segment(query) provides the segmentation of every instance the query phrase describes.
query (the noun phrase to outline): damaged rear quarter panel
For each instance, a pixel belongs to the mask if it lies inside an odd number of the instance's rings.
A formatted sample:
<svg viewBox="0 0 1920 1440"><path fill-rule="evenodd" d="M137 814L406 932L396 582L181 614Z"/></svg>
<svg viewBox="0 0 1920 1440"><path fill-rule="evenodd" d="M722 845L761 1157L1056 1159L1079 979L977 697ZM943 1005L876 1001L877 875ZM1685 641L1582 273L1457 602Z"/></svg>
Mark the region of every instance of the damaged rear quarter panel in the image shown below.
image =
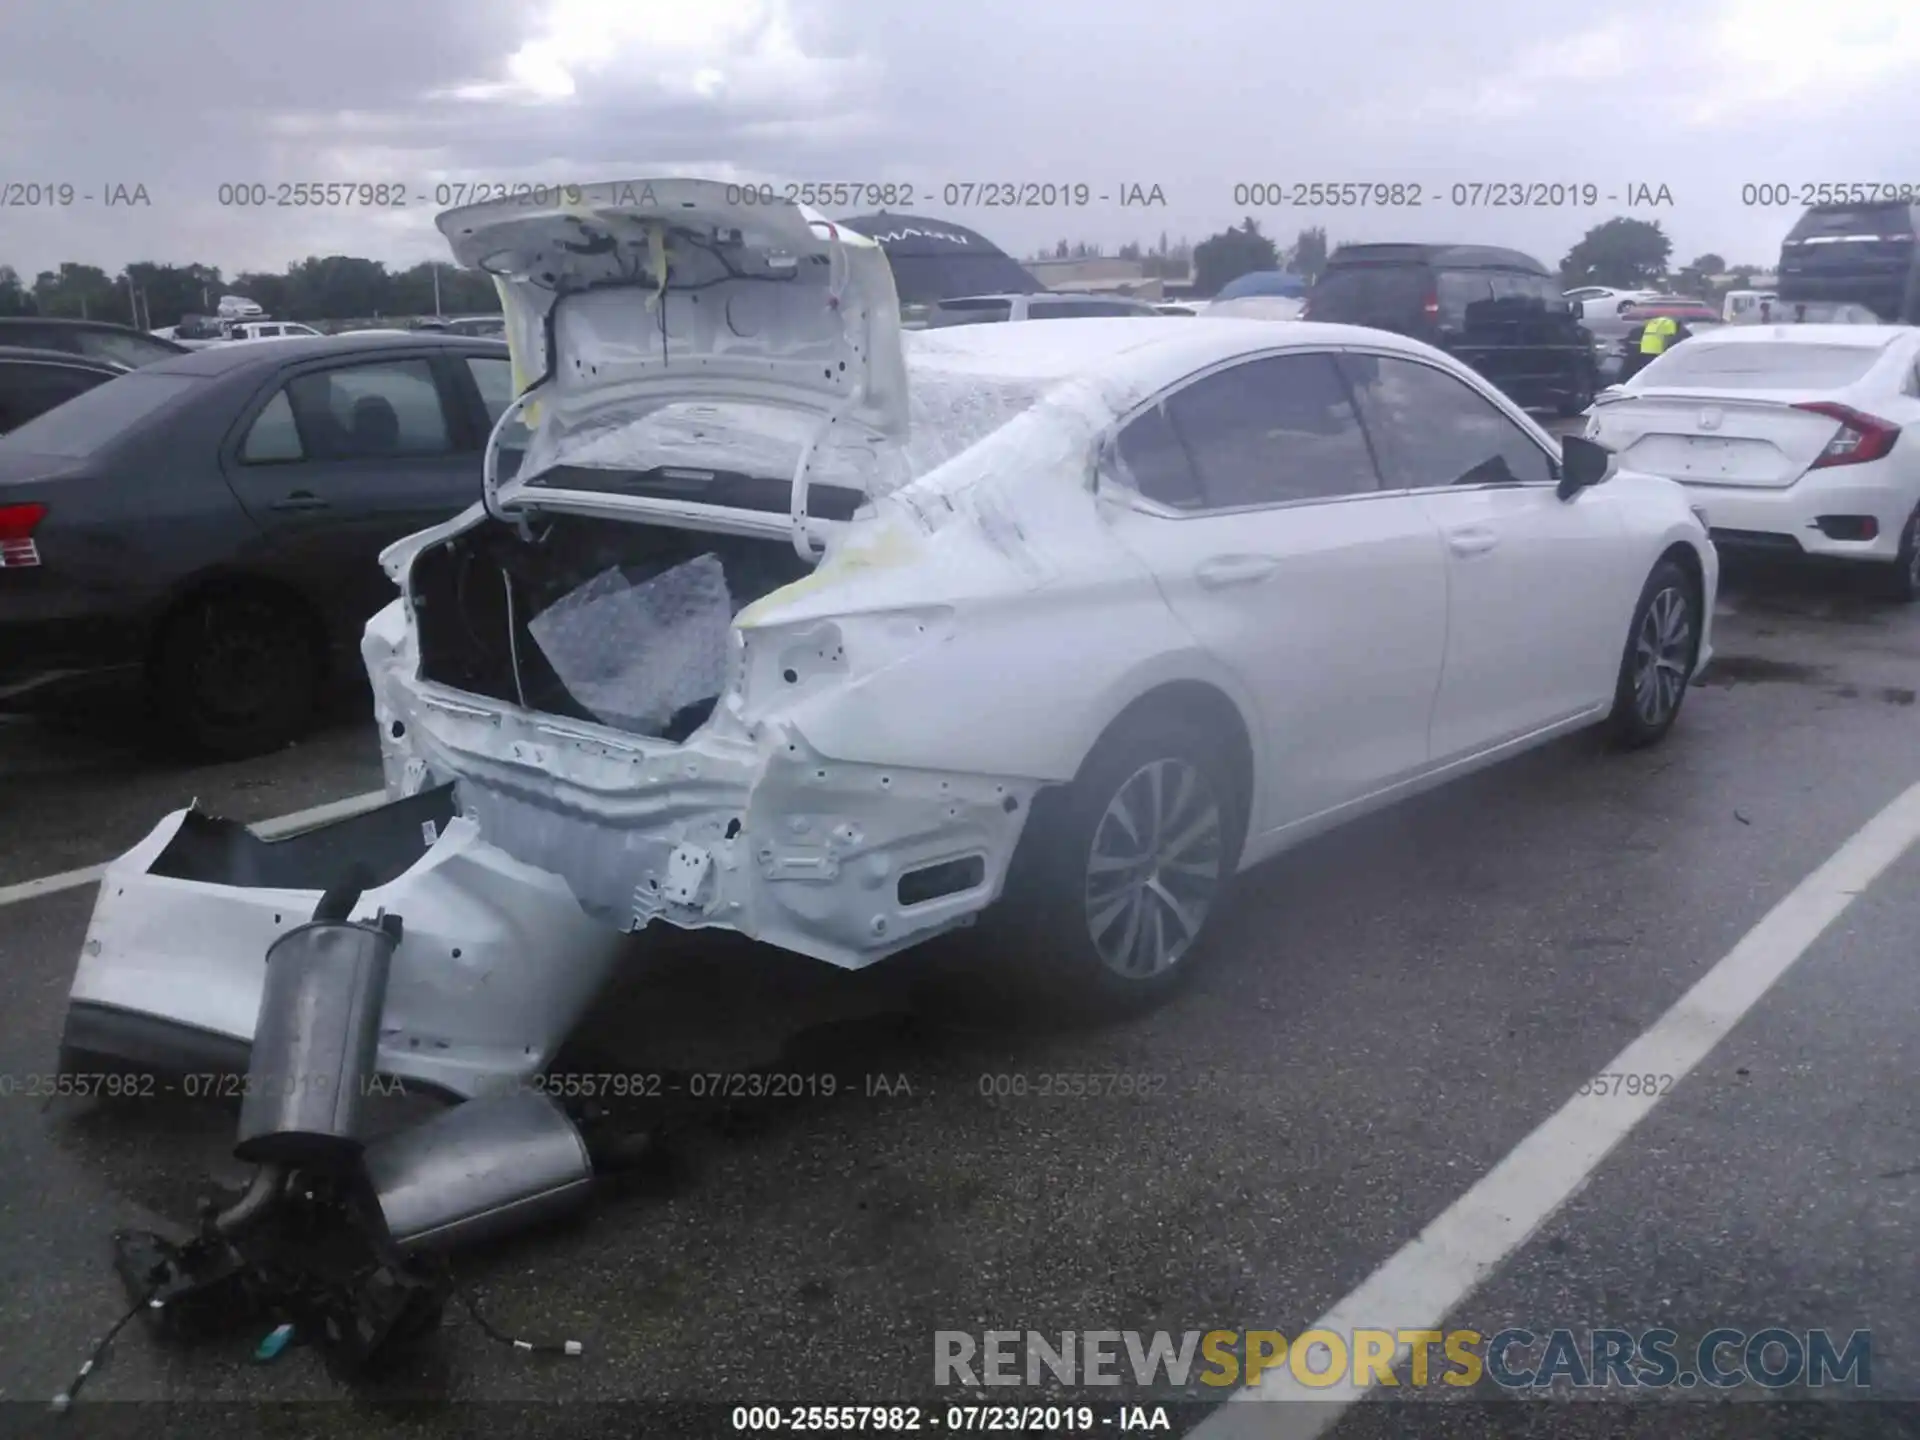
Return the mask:
<svg viewBox="0 0 1920 1440"><path fill-rule="evenodd" d="M1115 412L1093 392L1060 396L950 463L877 501L874 515L851 524L815 573L765 597L737 616L738 677L707 727L679 745L534 713L422 682L404 609L392 606L369 625L364 648L375 690L390 787L402 792L441 779L458 778L461 808L507 854L561 876L588 912L623 929L662 919L686 928L721 926L848 969L865 965L965 921L996 898L1037 790L1072 778L1103 730L1131 701L1164 682L1197 679L1218 685L1247 713L1244 697L1167 608L1149 571L1115 539L1091 485L1094 438ZM953 893L902 903L902 875L978 860L977 877Z"/></svg>

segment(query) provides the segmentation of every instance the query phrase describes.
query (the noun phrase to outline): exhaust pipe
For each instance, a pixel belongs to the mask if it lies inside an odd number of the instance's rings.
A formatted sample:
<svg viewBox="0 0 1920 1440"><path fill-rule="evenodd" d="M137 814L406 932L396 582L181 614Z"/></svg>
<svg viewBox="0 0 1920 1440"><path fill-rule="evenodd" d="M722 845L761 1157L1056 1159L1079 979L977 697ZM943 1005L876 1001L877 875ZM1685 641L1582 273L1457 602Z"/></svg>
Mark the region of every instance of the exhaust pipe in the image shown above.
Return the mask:
<svg viewBox="0 0 1920 1440"><path fill-rule="evenodd" d="M576 1209L590 1197L595 1168L584 1138L559 1105L540 1091L524 1090L460 1104L417 1126L378 1139L365 1150L362 1163L388 1236L401 1252L443 1251L493 1238Z"/></svg>
<svg viewBox="0 0 1920 1440"><path fill-rule="evenodd" d="M311 921L283 934L269 947L235 1149L237 1158L262 1164L340 1173L354 1166L364 1146L358 1134L363 1101L376 1068L380 1021L393 957L403 931L400 916L384 914L374 921L352 922L348 918L362 891L359 873L324 894Z"/></svg>

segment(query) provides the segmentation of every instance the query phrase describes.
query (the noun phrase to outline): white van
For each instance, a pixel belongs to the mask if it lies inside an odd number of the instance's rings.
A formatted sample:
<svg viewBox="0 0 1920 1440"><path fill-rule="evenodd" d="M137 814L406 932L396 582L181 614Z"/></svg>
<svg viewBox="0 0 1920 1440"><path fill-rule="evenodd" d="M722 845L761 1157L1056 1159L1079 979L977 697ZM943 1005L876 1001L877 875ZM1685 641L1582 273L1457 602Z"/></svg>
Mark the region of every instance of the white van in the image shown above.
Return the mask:
<svg viewBox="0 0 1920 1440"><path fill-rule="evenodd" d="M1723 318L1729 323L1757 320L1761 302L1778 302L1778 295L1776 291L1748 290L1735 290L1728 293L1724 301Z"/></svg>

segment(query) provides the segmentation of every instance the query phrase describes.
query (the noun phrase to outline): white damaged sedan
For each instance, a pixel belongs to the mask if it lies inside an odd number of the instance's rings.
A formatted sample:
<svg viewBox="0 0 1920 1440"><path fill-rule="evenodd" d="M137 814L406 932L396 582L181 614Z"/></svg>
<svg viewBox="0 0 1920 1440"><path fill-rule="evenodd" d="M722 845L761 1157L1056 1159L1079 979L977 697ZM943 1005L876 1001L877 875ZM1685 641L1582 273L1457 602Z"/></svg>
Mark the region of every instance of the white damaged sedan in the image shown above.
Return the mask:
<svg viewBox="0 0 1920 1440"><path fill-rule="evenodd" d="M1709 646L1718 561L1679 484L1616 468L1596 445L1554 440L1475 374L1417 341L1354 327L1200 318L1095 319L901 333L891 277L879 248L795 206L728 205L728 186L678 180L593 186L577 207L475 206L440 217L458 258L499 278L520 388L495 427L483 504L383 557L403 594L369 624L364 642L393 808L409 835L363 902L415 913L396 958L381 1064L472 1094L478 1077L541 1067L593 995L608 958L572 959L582 918L607 937L659 922L730 929L839 967L857 968L984 915L1063 995L1103 1009L1156 999L1181 977L1233 874L1347 818L1579 728L1604 722L1628 745L1665 735ZM183 1000L97 955L84 958L74 1006L171 1008L174 1021L219 1030ZM130 884L182 869L178 816L120 865ZM450 846L467 868L424 899L407 892ZM161 932L149 890L142 924L120 917L120 954ZM551 924L513 915L521 892L570 902ZM255 884L204 859L189 867L207 893ZM286 908L333 881L316 873L274 892ZM536 929L550 938L538 964L515 952ZM225 967L182 939L178 964ZM500 921L468 924L462 902Z"/></svg>

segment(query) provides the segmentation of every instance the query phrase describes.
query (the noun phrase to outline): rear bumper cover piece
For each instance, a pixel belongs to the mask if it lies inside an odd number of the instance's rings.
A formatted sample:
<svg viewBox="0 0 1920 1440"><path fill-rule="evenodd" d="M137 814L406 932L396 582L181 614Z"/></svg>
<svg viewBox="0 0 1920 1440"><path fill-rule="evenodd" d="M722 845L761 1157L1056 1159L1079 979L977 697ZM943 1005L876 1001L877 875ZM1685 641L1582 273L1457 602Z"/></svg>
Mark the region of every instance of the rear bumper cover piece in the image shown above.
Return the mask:
<svg viewBox="0 0 1920 1440"><path fill-rule="evenodd" d="M243 826L188 809L171 813L142 841L107 867L73 981L62 1048L62 1069L78 1071L113 1062L171 1070L244 1069L260 1004L266 949L277 937L310 918L323 891L359 862L370 879L354 918L369 918L382 909L404 917L404 936L394 956L380 1029L378 1073L468 1099L542 1072L607 979L623 945L622 936L585 915L564 883L486 843L472 818L455 814L451 787L436 787L361 815L281 840L264 841Z"/></svg>

